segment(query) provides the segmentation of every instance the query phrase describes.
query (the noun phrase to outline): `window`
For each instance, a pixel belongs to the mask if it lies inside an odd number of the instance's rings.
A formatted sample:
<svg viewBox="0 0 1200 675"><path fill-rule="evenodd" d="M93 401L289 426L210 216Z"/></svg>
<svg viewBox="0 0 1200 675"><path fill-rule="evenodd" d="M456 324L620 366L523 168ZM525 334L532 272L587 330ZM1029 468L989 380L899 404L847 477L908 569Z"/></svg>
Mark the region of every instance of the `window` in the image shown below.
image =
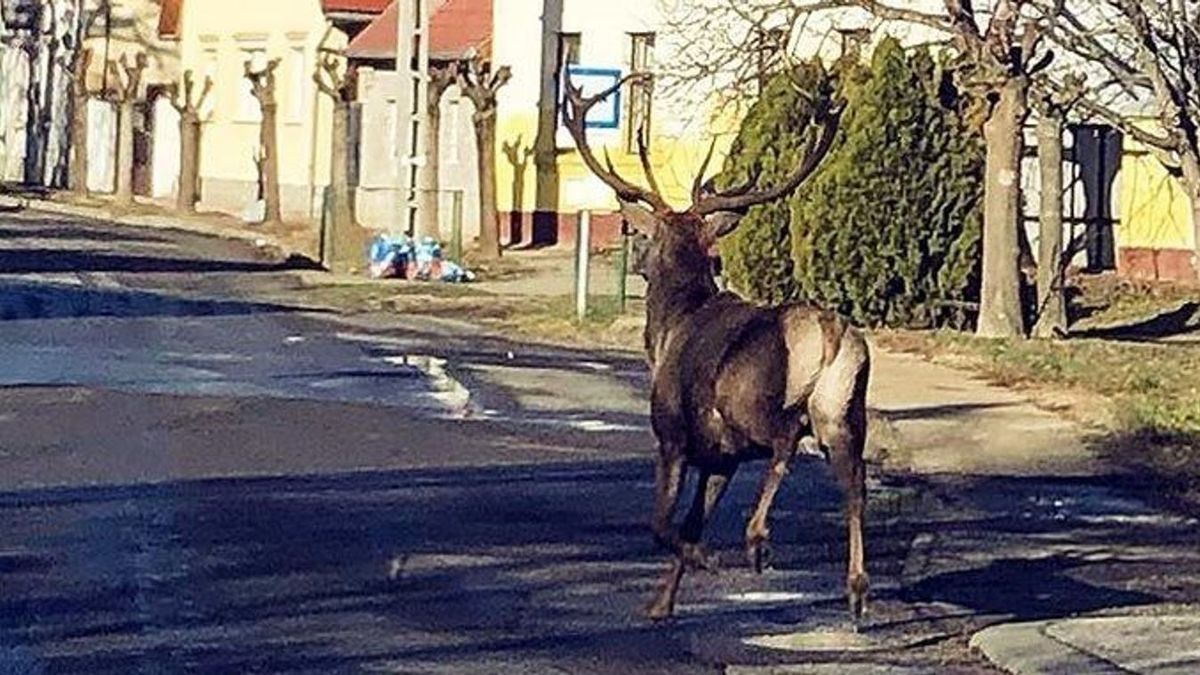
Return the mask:
<svg viewBox="0 0 1200 675"><path fill-rule="evenodd" d="M306 107L309 79L306 64L305 52L303 47L294 47L289 50L288 61L288 84L286 117L289 122L296 123L302 122Z"/></svg>
<svg viewBox="0 0 1200 675"><path fill-rule="evenodd" d="M624 151L631 153L636 152L639 134L643 136L648 149L650 141L651 128L652 96L653 85L652 80L630 83L630 90L625 102ZM656 36L652 33L636 33L630 35L629 73L650 73L653 68L653 52Z"/></svg>
<svg viewBox="0 0 1200 675"><path fill-rule="evenodd" d="M240 79L240 92L238 108L237 121L258 123L262 120L260 104L253 94L253 89L249 78L244 76L244 64L250 60L252 70L258 72L265 68L267 62L265 48L248 48L244 47L238 50L238 72L243 75Z"/></svg>
<svg viewBox="0 0 1200 675"><path fill-rule="evenodd" d="M461 126L463 122L462 109L462 100L460 96L448 97L445 117L446 123L444 127L445 139L444 145L448 164L458 164L461 152Z"/></svg>
<svg viewBox="0 0 1200 675"><path fill-rule="evenodd" d="M207 48L203 50L202 65L195 95L196 97L204 89L206 80L213 82L213 88L209 93L198 112L201 119L206 121L211 120L216 107L215 100L218 94L217 85L218 81L218 52L216 48Z"/></svg>

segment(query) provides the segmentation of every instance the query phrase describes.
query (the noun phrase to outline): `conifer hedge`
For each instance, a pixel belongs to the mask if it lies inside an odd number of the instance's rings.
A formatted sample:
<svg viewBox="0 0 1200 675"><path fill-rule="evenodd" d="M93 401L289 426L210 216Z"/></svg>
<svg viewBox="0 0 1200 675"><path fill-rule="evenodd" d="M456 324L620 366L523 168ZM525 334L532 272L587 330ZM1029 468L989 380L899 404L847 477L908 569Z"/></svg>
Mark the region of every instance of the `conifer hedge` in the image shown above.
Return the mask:
<svg viewBox="0 0 1200 675"><path fill-rule="evenodd" d="M801 298L844 313L860 324L921 327L964 323L963 303L978 299L984 147L965 119L966 103L926 50L907 52L893 39L879 44L868 67L844 64L837 69L841 95L848 100L837 142L816 174L785 203L753 208L736 232L723 242L721 250L729 283L749 297L769 303ZM795 85L825 76L818 65L805 65L795 73L776 76L745 119L718 183L733 184L761 165L764 181L783 175L796 163L810 109Z"/></svg>

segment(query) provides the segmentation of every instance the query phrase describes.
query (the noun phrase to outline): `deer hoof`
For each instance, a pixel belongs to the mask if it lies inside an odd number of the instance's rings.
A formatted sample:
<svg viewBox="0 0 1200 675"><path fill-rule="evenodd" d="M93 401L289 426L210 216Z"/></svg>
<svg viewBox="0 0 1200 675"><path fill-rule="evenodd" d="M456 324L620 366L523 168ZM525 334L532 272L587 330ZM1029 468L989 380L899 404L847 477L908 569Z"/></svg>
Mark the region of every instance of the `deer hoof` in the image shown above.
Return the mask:
<svg viewBox="0 0 1200 675"><path fill-rule="evenodd" d="M756 574L761 574L769 567L770 549L768 542L765 538L755 538L747 542L746 549L747 557Z"/></svg>
<svg viewBox="0 0 1200 675"><path fill-rule="evenodd" d="M673 607L669 601L664 602L662 598L658 598L645 608L644 612L646 617L652 621L658 622L666 620L671 618L673 614Z"/></svg>
<svg viewBox="0 0 1200 675"><path fill-rule="evenodd" d="M867 601L868 583L866 575L852 577L848 584L847 593L849 608L856 630L867 612Z"/></svg>

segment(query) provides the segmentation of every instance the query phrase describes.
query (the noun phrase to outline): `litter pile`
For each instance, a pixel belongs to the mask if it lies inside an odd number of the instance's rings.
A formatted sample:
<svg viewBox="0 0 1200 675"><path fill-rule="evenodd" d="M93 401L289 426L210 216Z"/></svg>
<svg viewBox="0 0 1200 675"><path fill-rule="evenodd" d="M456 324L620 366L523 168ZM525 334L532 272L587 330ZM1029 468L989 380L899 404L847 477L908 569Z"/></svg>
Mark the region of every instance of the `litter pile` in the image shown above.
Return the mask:
<svg viewBox="0 0 1200 675"><path fill-rule="evenodd" d="M443 258L441 243L431 237L416 239L403 235L380 234L373 239L368 250L369 273L374 278L399 278L428 281L463 282L475 280L474 274L454 262Z"/></svg>

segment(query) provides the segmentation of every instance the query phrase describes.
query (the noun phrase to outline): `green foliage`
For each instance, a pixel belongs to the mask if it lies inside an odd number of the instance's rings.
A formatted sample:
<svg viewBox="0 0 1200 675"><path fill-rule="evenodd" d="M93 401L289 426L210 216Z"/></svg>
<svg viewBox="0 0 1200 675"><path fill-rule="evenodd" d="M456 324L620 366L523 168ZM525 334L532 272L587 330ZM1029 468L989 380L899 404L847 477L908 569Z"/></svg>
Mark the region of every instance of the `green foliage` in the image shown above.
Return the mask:
<svg viewBox="0 0 1200 675"><path fill-rule="evenodd" d="M898 42L886 40L876 50L870 68L844 64L839 70L841 94L848 100L838 140L817 173L784 205L769 205L752 210L735 237L722 246L733 286L764 303L800 298L840 311L862 325L929 326L964 321L962 304L977 295L982 210L983 144L964 119L964 103L926 50L906 54ZM797 163L810 110L785 77L778 75L747 118L725 168L732 184L762 161L764 180L783 175ZM791 231L779 232L786 212ZM819 67L808 66L804 69L820 75ZM790 267L795 278L782 278Z"/></svg>
<svg viewBox="0 0 1200 675"><path fill-rule="evenodd" d="M804 140L802 132L809 126L812 116L812 106L805 92L813 92L829 78L820 64L802 64L793 71L779 74L770 81L744 120L716 184L722 189L741 184L757 174L759 185L769 185L784 179L799 162ZM756 207L750 210L737 229L721 241L720 250L724 278L748 297L767 303L776 304L796 299L799 291L791 254L792 248L788 204L783 201Z"/></svg>

